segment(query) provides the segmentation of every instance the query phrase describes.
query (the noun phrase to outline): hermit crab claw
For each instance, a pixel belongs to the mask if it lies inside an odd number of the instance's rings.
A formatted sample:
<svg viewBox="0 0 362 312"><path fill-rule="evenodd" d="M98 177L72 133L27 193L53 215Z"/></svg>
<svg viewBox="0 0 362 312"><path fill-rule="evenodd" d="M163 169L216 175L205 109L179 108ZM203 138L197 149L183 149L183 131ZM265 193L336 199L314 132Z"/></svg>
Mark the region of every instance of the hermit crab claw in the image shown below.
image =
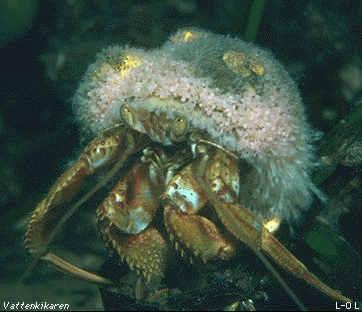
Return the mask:
<svg viewBox="0 0 362 312"><path fill-rule="evenodd" d="M353 302L353 300L344 296L337 291L332 289L321 281L313 274L276 239L269 231L260 219L249 210L237 203L231 202L220 196L216 196L215 192L211 190L205 181L205 171L207 164L210 159L210 155L206 154L201 155L202 159L198 168L196 175L198 181L208 195L208 199L214 208L219 218L226 228L232 234L238 239L248 245L276 278L289 295L301 309L305 309L303 305L290 288L286 284L275 269L264 255L266 254L283 269L294 276L305 281L317 289L330 297L342 302Z"/></svg>
<svg viewBox="0 0 362 312"><path fill-rule="evenodd" d="M65 171L51 188L48 194L38 205L32 214L25 237L25 247L28 253L35 257L24 276L26 278L39 259L48 262L59 270L78 278L97 283L110 283L110 281L104 278L78 268L49 251L48 247L54 237L65 222L85 201L108 182L113 176L124 164L130 156L143 148L148 141L146 137L123 126L116 126L101 133L101 135L90 141L79 158L69 169ZM114 165L105 178L100 182L89 192L73 205L70 204L74 199L80 190L86 178L109 165Z"/></svg>

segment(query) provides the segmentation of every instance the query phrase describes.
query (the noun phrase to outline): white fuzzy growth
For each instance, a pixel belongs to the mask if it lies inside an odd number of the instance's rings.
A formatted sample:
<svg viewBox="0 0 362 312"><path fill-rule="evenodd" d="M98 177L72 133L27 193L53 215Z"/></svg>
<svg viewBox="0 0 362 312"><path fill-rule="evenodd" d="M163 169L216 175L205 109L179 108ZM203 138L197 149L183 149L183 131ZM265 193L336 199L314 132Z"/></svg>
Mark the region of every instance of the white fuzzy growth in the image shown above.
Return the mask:
<svg viewBox="0 0 362 312"><path fill-rule="evenodd" d="M300 209L307 209L310 205L313 193L321 196L310 180L310 170L313 166L313 133L307 124L301 99L297 88L279 62L268 53L251 44L238 39L217 35L197 29L179 31L160 49L147 52L140 49L116 47L105 49L96 62L90 66L73 100L76 113L85 130L94 134L115 124L120 122L119 110L122 104L127 103L137 109L147 110L158 114L165 112L170 119L176 116L185 116L189 123L190 132L194 129L205 130L207 138L235 153L251 168L241 178L242 183L240 191L243 204L264 217L278 216L289 220L298 216ZM253 73L247 77L230 70L223 60L223 55L229 51L235 51L244 55L251 60L257 59L265 70L261 76ZM109 65L108 60L124 54L132 55L142 61L125 74ZM161 138L151 135L151 139L166 144L172 144L167 138ZM189 32L192 36L184 36Z"/></svg>

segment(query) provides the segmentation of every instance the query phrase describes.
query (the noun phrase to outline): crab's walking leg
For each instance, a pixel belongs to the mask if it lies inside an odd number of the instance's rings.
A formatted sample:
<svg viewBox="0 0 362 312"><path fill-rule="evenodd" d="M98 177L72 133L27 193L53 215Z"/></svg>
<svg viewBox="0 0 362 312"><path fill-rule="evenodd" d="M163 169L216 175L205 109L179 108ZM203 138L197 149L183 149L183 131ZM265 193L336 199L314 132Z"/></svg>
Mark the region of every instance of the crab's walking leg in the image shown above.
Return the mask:
<svg viewBox="0 0 362 312"><path fill-rule="evenodd" d="M51 188L47 196L38 204L31 217L25 237L25 247L28 253L34 256L34 260L25 274L26 277L39 259L47 261L55 266L71 275L76 275L80 278L93 282L99 282L88 276L80 276L72 270L72 264L65 265L66 260L58 261L60 258L47 250L48 246L59 229L64 223L85 201L90 196L107 182L132 154L142 148L141 144L137 147L135 141L139 139L122 127L118 127L113 129L106 131L89 143L77 161L68 169L61 176ZM79 201L73 207L68 205L71 200L73 200L81 188L85 179L99 170L104 168L109 165L117 163L104 180L99 183Z"/></svg>
<svg viewBox="0 0 362 312"><path fill-rule="evenodd" d="M106 245L110 246L112 250L117 252L121 260L127 262L129 266L145 276L146 280L150 281L153 275L163 276L166 268L168 253L168 245L160 233L155 227L149 226L160 205L160 195L164 188L164 180L162 174L157 174L158 170L152 170L149 163L143 164L138 162L131 169L116 185L105 200L98 207L97 212L100 220L99 227L105 241ZM154 173L153 180L150 176L150 170Z"/></svg>
<svg viewBox="0 0 362 312"><path fill-rule="evenodd" d="M205 205L208 200L207 195L195 178L195 167L199 166L197 161L188 165L173 177L162 197L164 201L164 214L165 224L170 236L170 238L174 240L176 249L180 246L182 254L184 246L205 262L211 259L227 259L235 254L235 248L232 242L228 241L212 221L202 216L197 215L198 211Z"/></svg>
<svg viewBox="0 0 362 312"><path fill-rule="evenodd" d="M219 196L204 180L204 172L210 158L207 154L202 156L202 161L197 174L199 182L204 186L210 201L215 209L220 219L225 226L235 237L244 242L253 250L272 272L274 272L283 286L294 299L296 299L295 295L289 291L289 287L285 288L284 283L277 272L271 266L261 252L265 253L277 263L281 267L288 272L296 277L304 280L322 292L333 298L343 302L351 302L352 300L342 295L323 283L313 274L295 257L269 232L258 217L253 214L247 209L240 205L226 200L223 196Z"/></svg>

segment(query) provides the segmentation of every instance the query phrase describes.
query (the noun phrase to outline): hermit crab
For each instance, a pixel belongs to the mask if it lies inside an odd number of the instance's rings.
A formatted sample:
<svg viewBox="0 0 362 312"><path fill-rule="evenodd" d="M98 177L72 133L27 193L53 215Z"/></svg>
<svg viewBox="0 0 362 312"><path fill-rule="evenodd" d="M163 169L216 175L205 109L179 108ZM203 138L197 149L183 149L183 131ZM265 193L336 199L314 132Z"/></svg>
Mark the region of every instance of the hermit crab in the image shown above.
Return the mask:
<svg viewBox="0 0 362 312"><path fill-rule="evenodd" d="M89 67L73 99L75 114L82 125L84 134L93 137L79 158L57 181L36 208L31 217L25 239L26 250L37 260L44 260L66 273L92 282L111 283L107 278L77 268L47 249L61 226L88 198L114 178L120 170L124 173L107 197L98 207L99 228L105 242L115 255L148 281L164 275L168 262L168 254L171 247L179 250L182 256L200 259L205 263L217 259L221 261L233 258L238 251L238 242L243 242L258 256L294 300L299 301L266 258L265 254L279 266L294 276L303 280L334 299L344 302L353 301L322 283L273 236L273 227L282 221L291 222L310 207L314 195L323 200L323 194L311 183L310 174L315 163L312 144L316 136L307 123L301 99L295 85L284 69L269 53L239 39L214 34L194 28L177 31L162 48L150 51L128 47L112 46L99 54L96 62ZM75 203L72 202L90 175L109 169L94 188ZM212 220L200 214L205 205L211 207L225 230L221 230ZM154 220L156 214L162 214L163 232Z"/></svg>

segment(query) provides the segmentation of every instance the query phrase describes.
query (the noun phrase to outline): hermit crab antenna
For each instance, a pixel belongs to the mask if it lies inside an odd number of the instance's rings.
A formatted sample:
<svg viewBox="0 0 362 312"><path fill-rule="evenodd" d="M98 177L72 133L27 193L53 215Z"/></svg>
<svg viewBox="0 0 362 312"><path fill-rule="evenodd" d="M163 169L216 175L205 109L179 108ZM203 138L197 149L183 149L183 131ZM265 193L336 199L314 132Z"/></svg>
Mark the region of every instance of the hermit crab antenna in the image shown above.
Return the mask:
<svg viewBox="0 0 362 312"><path fill-rule="evenodd" d="M227 149L218 144L214 143L213 142L201 139L199 142L211 145L225 152L231 156L236 159L238 159L237 155L236 155Z"/></svg>
<svg viewBox="0 0 362 312"><path fill-rule="evenodd" d="M212 142L208 140L202 139L191 135L189 140L196 144L200 143L204 143L205 144L210 145L219 149L223 151L229 155L237 160L239 159L237 155L236 154L232 152L220 145L216 143Z"/></svg>

